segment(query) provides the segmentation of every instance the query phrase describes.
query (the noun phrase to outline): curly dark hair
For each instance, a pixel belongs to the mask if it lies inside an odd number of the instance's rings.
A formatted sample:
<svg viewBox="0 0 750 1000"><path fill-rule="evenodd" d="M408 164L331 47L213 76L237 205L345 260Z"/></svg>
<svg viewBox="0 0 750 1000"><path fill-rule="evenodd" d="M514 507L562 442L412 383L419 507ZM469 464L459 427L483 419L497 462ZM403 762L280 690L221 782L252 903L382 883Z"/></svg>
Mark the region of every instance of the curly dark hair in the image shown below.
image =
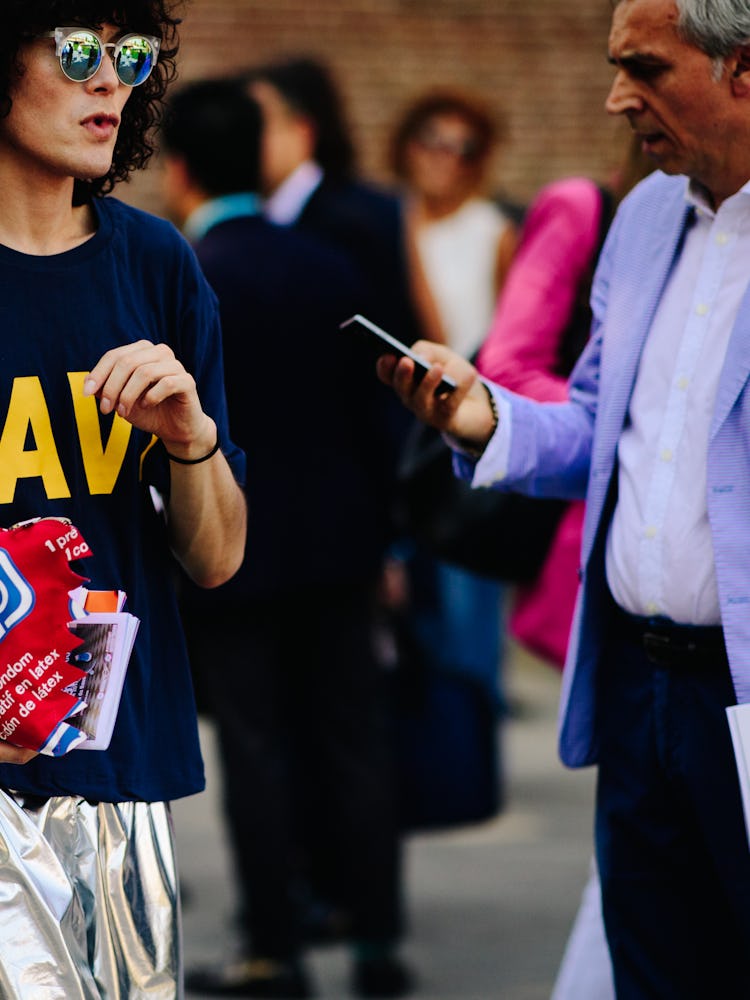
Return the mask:
<svg viewBox="0 0 750 1000"><path fill-rule="evenodd" d="M456 89L442 87L432 89L415 100L404 110L393 131L389 153L390 166L397 177L406 178L408 174L406 151L407 146L433 117L447 114L456 115L464 119L474 131L476 148L474 155L476 164L481 164L486 158L493 144L504 141L508 135L505 117L498 111L490 111L485 102L478 97Z"/></svg>
<svg viewBox="0 0 750 1000"><path fill-rule="evenodd" d="M108 23L123 29L159 36L162 42L156 67L145 83L134 88L124 108L110 171L101 178L75 181L74 204L81 204L96 196L109 193L118 181L126 180L132 171L144 167L155 149L154 132L162 119L166 87L176 74L175 59L178 46L177 29L180 19L174 15L184 0L54 0L4 0L2 7L3 30L0 36L0 118L8 116L12 106L11 93L13 80L23 69L20 53L21 46L54 27L78 24L97 29Z"/></svg>

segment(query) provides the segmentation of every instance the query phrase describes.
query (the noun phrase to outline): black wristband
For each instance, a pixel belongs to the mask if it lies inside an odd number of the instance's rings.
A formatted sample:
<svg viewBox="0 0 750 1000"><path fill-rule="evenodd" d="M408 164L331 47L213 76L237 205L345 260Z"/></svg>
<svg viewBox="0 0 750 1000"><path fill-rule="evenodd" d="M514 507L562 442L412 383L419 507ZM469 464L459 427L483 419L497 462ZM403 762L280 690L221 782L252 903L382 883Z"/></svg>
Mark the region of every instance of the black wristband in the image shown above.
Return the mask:
<svg viewBox="0 0 750 1000"><path fill-rule="evenodd" d="M184 465L194 465L202 463L213 457L218 451L220 447L219 439L217 433L217 439L215 444L210 451L201 457L192 459L181 458L173 455L165 449L165 452L169 460L176 463Z"/></svg>

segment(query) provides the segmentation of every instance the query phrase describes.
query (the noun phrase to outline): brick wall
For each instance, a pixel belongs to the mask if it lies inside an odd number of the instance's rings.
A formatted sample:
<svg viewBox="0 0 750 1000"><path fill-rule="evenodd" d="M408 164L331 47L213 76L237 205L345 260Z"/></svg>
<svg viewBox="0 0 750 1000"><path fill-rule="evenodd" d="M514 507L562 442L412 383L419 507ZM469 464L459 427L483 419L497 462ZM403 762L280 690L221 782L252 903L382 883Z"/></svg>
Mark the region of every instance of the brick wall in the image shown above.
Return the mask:
<svg viewBox="0 0 750 1000"><path fill-rule="evenodd" d="M606 116L603 106L612 72L605 59L610 7L608 0L191 0L181 32L180 80L228 73L276 56L305 53L328 60L344 92L364 174L386 182L385 151L390 127L404 104L428 85L455 84L474 91L505 111L510 125L509 143L493 165L492 184L518 200L527 200L541 184L557 176L580 172L603 179L620 157L626 129ZM158 164L119 192L134 203L159 212Z"/></svg>

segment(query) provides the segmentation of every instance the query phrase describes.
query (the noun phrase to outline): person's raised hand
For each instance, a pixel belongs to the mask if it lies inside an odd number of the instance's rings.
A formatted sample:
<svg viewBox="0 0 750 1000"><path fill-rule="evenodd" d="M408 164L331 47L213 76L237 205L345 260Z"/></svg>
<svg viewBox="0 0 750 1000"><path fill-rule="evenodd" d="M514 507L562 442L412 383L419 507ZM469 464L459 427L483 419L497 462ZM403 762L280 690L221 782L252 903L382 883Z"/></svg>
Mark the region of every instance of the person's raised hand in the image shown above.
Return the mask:
<svg viewBox="0 0 750 1000"><path fill-rule="evenodd" d="M385 354L378 359L376 371L381 381L392 387L402 401L421 421L480 449L484 447L495 429L495 418L488 391L479 378L476 368L463 358L445 346L426 341L418 341L411 349L431 364L421 380L415 379L415 365L411 358ZM450 376L457 384L452 392L435 395L444 374Z"/></svg>
<svg viewBox="0 0 750 1000"><path fill-rule="evenodd" d="M169 452L181 458L190 459L207 453L215 443L216 429L214 422L202 409L194 380L167 345L142 340L107 351L85 379L84 394L98 397L101 412L105 414L113 411L139 429L155 434L161 439Z"/></svg>

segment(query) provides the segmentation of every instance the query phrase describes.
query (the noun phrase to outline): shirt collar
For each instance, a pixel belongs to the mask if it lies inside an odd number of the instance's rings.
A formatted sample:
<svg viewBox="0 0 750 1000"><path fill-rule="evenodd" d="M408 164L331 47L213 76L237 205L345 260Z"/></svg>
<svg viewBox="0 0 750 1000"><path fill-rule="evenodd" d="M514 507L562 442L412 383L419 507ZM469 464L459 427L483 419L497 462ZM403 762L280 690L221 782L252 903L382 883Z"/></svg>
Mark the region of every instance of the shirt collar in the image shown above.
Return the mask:
<svg viewBox="0 0 750 1000"><path fill-rule="evenodd" d="M267 219L279 225L289 225L295 223L307 202L322 181L324 171L315 161L307 160L297 167L265 202L264 213Z"/></svg>
<svg viewBox="0 0 750 1000"><path fill-rule="evenodd" d="M189 215L183 226L183 232L190 242L194 243L203 238L210 229L222 222L237 218L258 215L261 210L261 203L258 196L250 192L240 192L214 198L204 202Z"/></svg>
<svg viewBox="0 0 750 1000"><path fill-rule="evenodd" d="M713 206L712 201L705 187L697 181L691 179L687 179L686 186L686 201L695 209L697 214L711 218L716 217L716 210ZM747 181L732 198L739 194L750 195L750 181ZM725 198L725 202L731 200Z"/></svg>

